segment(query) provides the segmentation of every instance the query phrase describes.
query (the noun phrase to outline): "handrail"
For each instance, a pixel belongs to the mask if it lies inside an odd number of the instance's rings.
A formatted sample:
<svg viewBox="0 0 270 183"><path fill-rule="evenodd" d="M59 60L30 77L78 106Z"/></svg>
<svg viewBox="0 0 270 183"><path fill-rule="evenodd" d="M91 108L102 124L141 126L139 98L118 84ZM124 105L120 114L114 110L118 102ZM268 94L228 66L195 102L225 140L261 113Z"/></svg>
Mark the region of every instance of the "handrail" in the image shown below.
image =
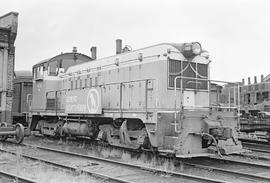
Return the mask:
<svg viewBox="0 0 270 183"><path fill-rule="evenodd" d="M177 84L177 79L181 79L181 76L176 76L174 80L174 90L175 102L175 106L174 119L174 123L175 131L176 133L180 133L180 130L177 129L177 89L176 82ZM182 79L181 82L181 86L180 90L181 94L180 109L183 110L182 107L182 97L183 93L181 92L183 92L182 87ZM181 127L182 129L182 125L181 123Z"/></svg>
<svg viewBox="0 0 270 183"><path fill-rule="evenodd" d="M194 109L203 108L201 109L205 108L212 109L210 108L225 109L229 109L231 112L231 109L236 109L238 110L238 114L239 116L240 108L240 87L239 83L228 82L224 81L213 80L201 78L196 78L181 76L176 76L174 79L174 98L175 96L174 103L174 123L175 131L176 133L180 133L180 130L178 130L177 125L177 112L178 114L177 107L177 89L180 89L178 88L177 87L177 80L180 79L181 79L180 88L181 97L180 106L180 110L183 111L184 109L184 107L193 107ZM237 87L238 91L238 97L237 95L238 101L236 106L236 101L234 102L235 106L233 106L229 105L228 107L218 106L210 106L210 102L209 101L209 106L183 106L183 83L182 79L191 79L195 80L208 81L209 83L213 82L220 83L233 84L234 86L232 87ZM182 130L183 126L182 121L180 118L180 127ZM209 93L211 92L210 88L210 84L208 89ZM235 96L234 100L236 100L236 93L235 91L234 98ZM238 118L238 122L239 124L239 120ZM209 98L210 100L210 95ZM198 90L197 88L196 90ZM229 93L230 95L230 92ZM230 102L230 99L229 100Z"/></svg>
<svg viewBox="0 0 270 183"><path fill-rule="evenodd" d="M27 94L27 96L26 101L28 105L29 103L29 99L31 95L32 97L32 94Z"/></svg>
<svg viewBox="0 0 270 183"><path fill-rule="evenodd" d="M238 99L237 112L238 110L237 115L237 119L238 121L237 122L237 126L239 130L240 128L240 113L241 115L240 110L240 104L241 106L240 101L240 84L238 84L238 89L237 87L238 91Z"/></svg>

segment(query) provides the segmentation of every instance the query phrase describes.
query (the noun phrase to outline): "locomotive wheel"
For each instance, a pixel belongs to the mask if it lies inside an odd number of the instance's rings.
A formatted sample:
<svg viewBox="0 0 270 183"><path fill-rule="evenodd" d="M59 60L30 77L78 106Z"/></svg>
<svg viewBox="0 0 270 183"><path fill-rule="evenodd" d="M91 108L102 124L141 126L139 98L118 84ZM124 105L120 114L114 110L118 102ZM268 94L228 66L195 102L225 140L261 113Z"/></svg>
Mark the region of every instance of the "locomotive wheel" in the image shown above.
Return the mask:
<svg viewBox="0 0 270 183"><path fill-rule="evenodd" d="M8 137L7 135L5 136L0 136L0 141L6 141ZM6 127L7 125L8 124L4 122L0 124L0 127Z"/></svg>
<svg viewBox="0 0 270 183"><path fill-rule="evenodd" d="M18 123L17 123L15 127L16 132L16 136L15 137L16 141L18 144L22 142L24 138L24 128L22 124Z"/></svg>

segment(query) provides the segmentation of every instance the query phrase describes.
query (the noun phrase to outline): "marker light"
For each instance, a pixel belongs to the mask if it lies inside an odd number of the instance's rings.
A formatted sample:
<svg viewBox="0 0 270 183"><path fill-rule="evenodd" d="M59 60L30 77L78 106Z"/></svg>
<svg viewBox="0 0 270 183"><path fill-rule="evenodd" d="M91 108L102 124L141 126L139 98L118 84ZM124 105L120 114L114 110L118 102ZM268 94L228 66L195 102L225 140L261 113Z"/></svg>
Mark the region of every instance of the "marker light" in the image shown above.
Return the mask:
<svg viewBox="0 0 270 183"><path fill-rule="evenodd" d="M192 53L196 55L200 54L202 50L201 47L200 43L196 42L193 42L195 43L192 43Z"/></svg>
<svg viewBox="0 0 270 183"><path fill-rule="evenodd" d="M200 43L196 42L192 42L194 43L186 43L184 44L183 53L185 57L191 58L195 56L200 54L202 51L202 49Z"/></svg>

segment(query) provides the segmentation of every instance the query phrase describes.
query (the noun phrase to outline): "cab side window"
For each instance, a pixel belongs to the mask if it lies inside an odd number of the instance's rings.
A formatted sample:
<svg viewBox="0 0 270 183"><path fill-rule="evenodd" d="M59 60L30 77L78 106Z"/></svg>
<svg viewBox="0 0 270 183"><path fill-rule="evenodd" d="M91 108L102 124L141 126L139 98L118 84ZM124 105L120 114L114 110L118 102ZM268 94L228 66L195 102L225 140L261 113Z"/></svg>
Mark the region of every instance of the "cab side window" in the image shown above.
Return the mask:
<svg viewBox="0 0 270 183"><path fill-rule="evenodd" d="M58 66L57 61L52 61L54 62L50 62L49 65L48 69L50 77L51 76L57 76L58 72Z"/></svg>

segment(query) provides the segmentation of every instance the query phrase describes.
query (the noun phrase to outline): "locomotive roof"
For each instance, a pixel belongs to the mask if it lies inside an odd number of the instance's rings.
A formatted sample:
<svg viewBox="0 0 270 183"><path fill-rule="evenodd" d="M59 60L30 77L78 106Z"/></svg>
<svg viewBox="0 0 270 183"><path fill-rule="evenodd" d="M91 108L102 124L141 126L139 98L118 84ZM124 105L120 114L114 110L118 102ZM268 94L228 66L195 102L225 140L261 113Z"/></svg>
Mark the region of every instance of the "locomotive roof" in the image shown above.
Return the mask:
<svg viewBox="0 0 270 183"><path fill-rule="evenodd" d="M14 84L19 83L32 83L32 73L31 71L21 70L19 71L14 71Z"/></svg>
<svg viewBox="0 0 270 183"><path fill-rule="evenodd" d="M85 57L89 59L89 61L92 60L91 57L88 56L84 54L75 52L68 52L66 53L62 53L53 57L43 60L39 62L32 67L35 67L41 65L45 63L49 63L49 62L53 61L59 57L68 56L68 55L72 55L76 54L76 56L78 56Z"/></svg>
<svg viewBox="0 0 270 183"><path fill-rule="evenodd" d="M124 57L128 57L130 56L134 57L135 55L133 54L143 53L148 51L152 49L152 54L157 54L161 56L169 50L172 52L178 53L182 53L183 52L185 43L160 43L162 44L158 44L135 50L134 50L111 56L98 59L91 62L91 65L92 67L96 67L100 66L101 63L110 65L114 60L113 59ZM71 67L67 70L66 74L75 72L81 69L81 64L85 64L86 63L82 63L78 64L77 64ZM183 55L183 59L185 59ZM89 66L91 66L90 65L86 65ZM201 50L204 51L206 50Z"/></svg>
<svg viewBox="0 0 270 183"><path fill-rule="evenodd" d="M15 71L15 77L32 77L32 72L30 71L25 70L21 70L19 71Z"/></svg>

